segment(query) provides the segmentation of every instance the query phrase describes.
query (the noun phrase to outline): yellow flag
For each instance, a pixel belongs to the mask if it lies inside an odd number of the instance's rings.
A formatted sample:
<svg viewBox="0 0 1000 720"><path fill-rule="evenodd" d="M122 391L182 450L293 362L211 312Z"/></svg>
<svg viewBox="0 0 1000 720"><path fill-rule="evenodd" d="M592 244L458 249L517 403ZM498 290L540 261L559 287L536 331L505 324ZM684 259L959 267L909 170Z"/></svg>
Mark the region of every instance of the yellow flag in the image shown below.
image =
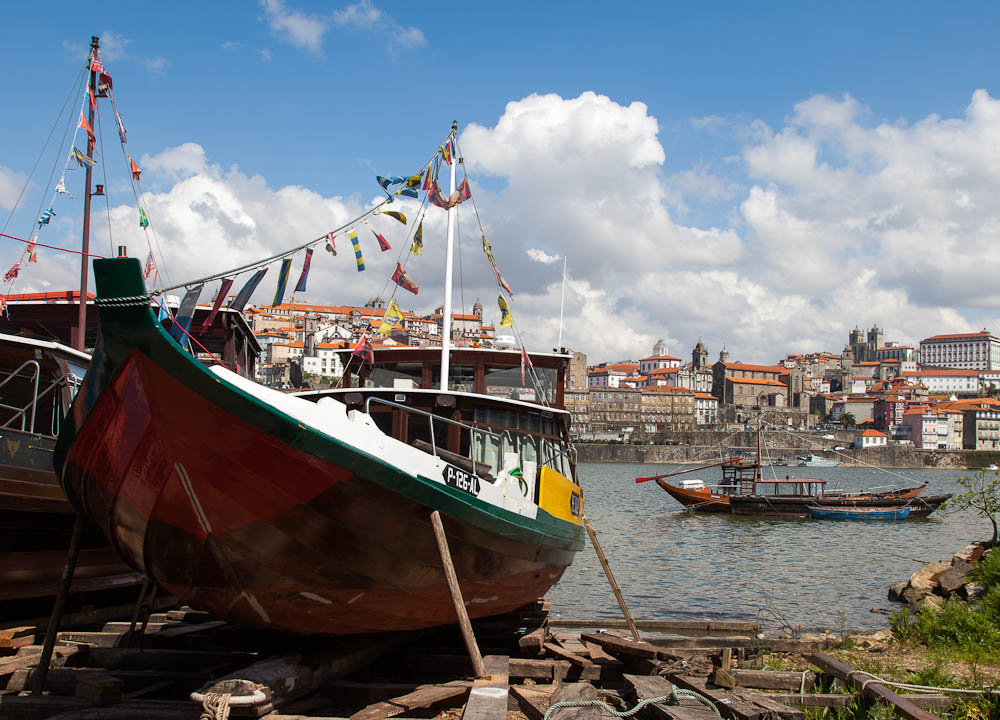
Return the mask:
<svg viewBox="0 0 1000 720"><path fill-rule="evenodd" d="M498 295L498 303L501 313L500 327L508 327L513 325L513 318L509 307L506 301L502 295Z"/></svg>
<svg viewBox="0 0 1000 720"><path fill-rule="evenodd" d="M386 336L390 335L392 328L402 320L402 314L397 304L392 299L383 317L380 325L378 329L378 333Z"/></svg>

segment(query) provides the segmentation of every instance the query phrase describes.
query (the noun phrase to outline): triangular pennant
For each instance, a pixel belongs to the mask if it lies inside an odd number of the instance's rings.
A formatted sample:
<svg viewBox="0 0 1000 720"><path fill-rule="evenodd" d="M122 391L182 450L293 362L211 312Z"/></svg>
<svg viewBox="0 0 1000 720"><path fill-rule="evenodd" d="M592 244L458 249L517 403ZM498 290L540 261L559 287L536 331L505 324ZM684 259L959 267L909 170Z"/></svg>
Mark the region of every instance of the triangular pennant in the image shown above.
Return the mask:
<svg viewBox="0 0 1000 720"><path fill-rule="evenodd" d="M3 278L4 282L10 281L17 278L19 274L20 267L20 263L15 263L5 274Z"/></svg>
<svg viewBox="0 0 1000 720"><path fill-rule="evenodd" d="M335 237L333 232L330 232L326 235L327 239L326 250L336 257L337 253L335 246Z"/></svg>
<svg viewBox="0 0 1000 720"><path fill-rule="evenodd" d="M392 217L400 222L405 225L407 224L407 219L405 215L401 212L395 211L385 211L379 214L386 215Z"/></svg>
<svg viewBox="0 0 1000 720"><path fill-rule="evenodd" d="M383 252L391 250L391 247L384 237L384 236L372 229L372 231L378 243L380 248Z"/></svg>
<svg viewBox="0 0 1000 720"><path fill-rule="evenodd" d="M149 221L146 212L143 208L140 208L139 226L144 229L149 226Z"/></svg>
<svg viewBox="0 0 1000 720"><path fill-rule="evenodd" d="M372 346L366 335L363 335L355 347L352 353L355 356L359 358L364 362L373 363L374 361L374 355Z"/></svg>
<svg viewBox="0 0 1000 720"><path fill-rule="evenodd" d="M132 175L136 181L140 180L141 171L135 162L131 155L129 155L128 158Z"/></svg>
<svg viewBox="0 0 1000 720"><path fill-rule="evenodd" d="M394 282L402 288L416 295L418 295L419 287L405 272L400 263L397 262L396 267L391 277L392 281Z"/></svg>
<svg viewBox="0 0 1000 720"><path fill-rule="evenodd" d="M395 194L398 196L402 196L416 199L419 195L418 189L412 188L404 188L399 189Z"/></svg>
<svg viewBox="0 0 1000 720"><path fill-rule="evenodd" d="M190 327L197 304L198 298L205 284L200 284L187 291L182 300L172 326L171 331L171 335L184 346L188 347L188 336Z"/></svg>
<svg viewBox="0 0 1000 720"><path fill-rule="evenodd" d="M500 327L509 327L513 325L513 318L508 304L502 295L498 295L498 303L501 313Z"/></svg>
<svg viewBox="0 0 1000 720"><path fill-rule="evenodd" d="M417 188L420 186L422 179L422 173L406 178L405 185L409 188Z"/></svg>
<svg viewBox="0 0 1000 720"><path fill-rule="evenodd" d="M126 137L126 131L124 127L121 117L117 110L115 112L117 124L118 129L121 141L123 144L127 142Z"/></svg>
<svg viewBox="0 0 1000 720"><path fill-rule="evenodd" d="M103 71L98 78L98 93L100 97L110 97L112 94L112 87L113 85L111 76Z"/></svg>
<svg viewBox="0 0 1000 720"><path fill-rule="evenodd" d="M78 127L85 130L88 135L89 142L92 146L95 141L95 135L91 125L81 110L80 120Z"/></svg>
<svg viewBox="0 0 1000 720"><path fill-rule="evenodd" d="M392 328L402 320L402 313L394 300L391 300L389 305L384 314L382 320L378 329L378 333L387 336L391 333Z"/></svg>
<svg viewBox="0 0 1000 720"><path fill-rule="evenodd" d="M295 292L305 292L306 290L307 279L310 269L313 252L312 248L307 249L300 276L295 288Z"/></svg>
<svg viewBox="0 0 1000 720"><path fill-rule="evenodd" d="M27 246L28 256L29 254L28 261L32 263L37 262L37 258L36 245L35 241L37 238L37 233L31 240Z"/></svg>
<svg viewBox="0 0 1000 720"><path fill-rule="evenodd" d="M471 198L471 190L466 177L456 190L446 199L436 181L433 184L428 196L428 198L432 204L447 210Z"/></svg>
<svg viewBox="0 0 1000 720"><path fill-rule="evenodd" d="M224 278L217 295L211 311L202 323L202 330L211 326L222 305L226 299L231 288L234 282L234 278Z"/></svg>
<svg viewBox="0 0 1000 720"><path fill-rule="evenodd" d="M410 253L416 256L421 255L423 251L422 232L422 218L413 237Z"/></svg>
<svg viewBox="0 0 1000 720"><path fill-rule="evenodd" d="M391 177L376 176L377 181L387 193L390 186L403 183L405 180L404 178L395 176Z"/></svg>
<svg viewBox="0 0 1000 720"><path fill-rule="evenodd" d="M74 147L70 154L71 157L75 159L79 167L83 167L86 165L94 166L97 162L92 158L82 152L78 149Z"/></svg>

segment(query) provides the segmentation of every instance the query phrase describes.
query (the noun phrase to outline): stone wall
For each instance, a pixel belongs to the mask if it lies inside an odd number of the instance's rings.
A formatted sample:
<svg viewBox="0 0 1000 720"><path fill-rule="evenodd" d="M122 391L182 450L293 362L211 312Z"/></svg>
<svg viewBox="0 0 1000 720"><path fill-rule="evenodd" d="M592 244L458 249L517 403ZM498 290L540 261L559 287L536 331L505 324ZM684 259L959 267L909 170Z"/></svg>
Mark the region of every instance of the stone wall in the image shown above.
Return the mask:
<svg viewBox="0 0 1000 720"><path fill-rule="evenodd" d="M982 467L1000 461L1000 453L964 451L921 450L908 446L895 445L885 447L856 450L851 449L825 455L840 460L845 466L858 465L870 465L879 467L915 469L925 468L958 469ZM580 462L607 463L677 463L710 462L720 457L720 445L618 445L580 443L576 445ZM768 454L772 459L782 455L806 455L810 450L799 447L767 447ZM741 446L731 440L725 447L730 448ZM837 441L825 441L824 447L833 446Z"/></svg>

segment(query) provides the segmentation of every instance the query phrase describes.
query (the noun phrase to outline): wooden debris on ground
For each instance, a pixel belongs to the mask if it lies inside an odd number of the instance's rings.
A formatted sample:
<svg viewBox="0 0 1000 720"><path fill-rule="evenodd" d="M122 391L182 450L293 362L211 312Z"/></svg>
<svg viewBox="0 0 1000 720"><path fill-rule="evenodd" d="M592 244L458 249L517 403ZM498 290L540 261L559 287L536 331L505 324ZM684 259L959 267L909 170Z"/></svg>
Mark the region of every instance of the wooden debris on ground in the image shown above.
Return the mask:
<svg viewBox="0 0 1000 720"><path fill-rule="evenodd" d="M519 710L529 720L592 720L608 714L595 704L551 707L559 702L588 703L599 700L623 711L652 698L640 717L670 720L708 720L718 717L713 707L725 718L803 720L805 708L848 707L860 693L892 703L904 718L930 720L927 711L948 708L953 700L945 696L899 696L820 652L807 656L826 677L840 677L845 694L812 694L818 673L761 670L763 653L814 650L817 643L763 638L753 623L636 621L643 628L672 634L639 640L603 621L606 631L575 632L565 629L591 621L551 621L548 601L540 601L516 613L471 622L484 657L485 675L476 679L463 638L455 627L363 638L294 637L239 627L187 608L170 608L152 614L141 638L129 634L131 607L113 618L103 617L93 625L61 629L44 696L29 695L41 648L28 642L39 637L31 626L11 624L0 638L9 655L0 655L0 717L21 720L37 718L151 718L155 720L193 720L213 716L193 696L218 709L222 701L232 718L263 717L272 720L386 720L397 717L449 720L508 720L508 711Z"/></svg>

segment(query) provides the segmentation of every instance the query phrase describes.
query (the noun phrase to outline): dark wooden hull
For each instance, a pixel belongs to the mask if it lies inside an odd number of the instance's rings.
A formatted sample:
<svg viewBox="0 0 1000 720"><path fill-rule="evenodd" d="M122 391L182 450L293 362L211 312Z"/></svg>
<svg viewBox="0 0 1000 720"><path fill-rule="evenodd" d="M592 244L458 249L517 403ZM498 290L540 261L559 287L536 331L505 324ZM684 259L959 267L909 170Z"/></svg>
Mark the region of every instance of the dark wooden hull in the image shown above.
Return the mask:
<svg viewBox="0 0 1000 720"><path fill-rule="evenodd" d="M951 495L940 495L921 497L877 497L836 499L827 497L803 496L772 497L758 496L735 496L731 498L731 506L733 514L796 517L810 517L809 506L840 508L875 508L910 507L909 518L924 517L930 514L948 499Z"/></svg>
<svg viewBox="0 0 1000 720"><path fill-rule="evenodd" d="M67 493L111 541L123 558L167 591L195 607L232 621L306 634L348 634L415 629L456 622L430 519L431 510L440 510L461 587L471 618L511 611L543 595L559 579L583 544L582 528L539 511L538 519L518 516L444 484L406 475L391 465L336 442L255 399L223 386L217 377L179 349L146 308L101 310L101 346L60 438L56 456ZM99 298L110 282L99 260L96 266Z"/></svg>
<svg viewBox="0 0 1000 720"><path fill-rule="evenodd" d="M711 492L707 489L699 491L682 488L672 485L661 479L656 479L657 484L672 497L686 508L696 511L730 513L731 511L729 500L729 496Z"/></svg>

